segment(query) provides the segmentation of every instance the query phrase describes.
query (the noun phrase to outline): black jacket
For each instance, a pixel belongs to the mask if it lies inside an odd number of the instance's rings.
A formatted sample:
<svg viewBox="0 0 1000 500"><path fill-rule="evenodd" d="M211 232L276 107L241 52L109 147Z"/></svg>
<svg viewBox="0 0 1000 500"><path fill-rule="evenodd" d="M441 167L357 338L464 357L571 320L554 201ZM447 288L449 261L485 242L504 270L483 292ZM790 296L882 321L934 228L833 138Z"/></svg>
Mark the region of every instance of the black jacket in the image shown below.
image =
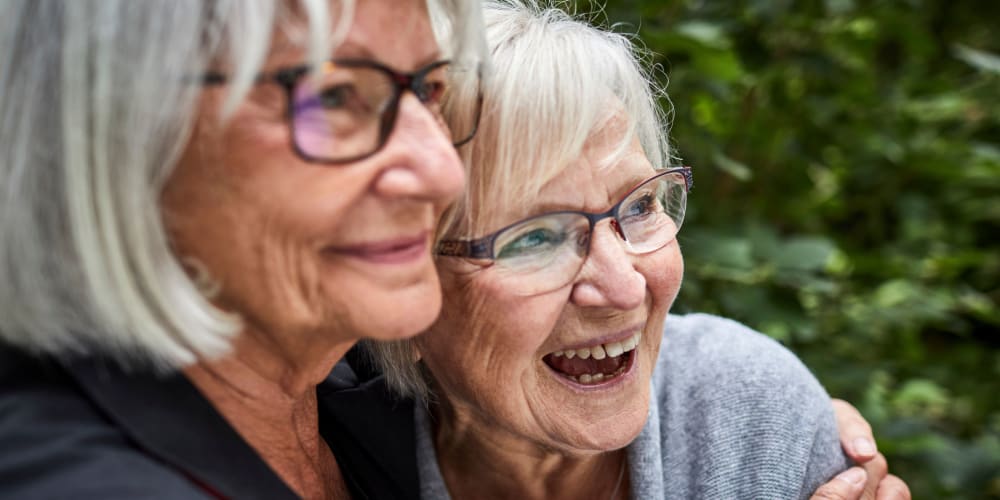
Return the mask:
<svg viewBox="0 0 1000 500"><path fill-rule="evenodd" d="M126 498L185 499L189 498L280 499L297 497L183 375L159 376L147 371L124 371L117 363L97 358L82 358L67 362L33 356L0 344L0 498L34 499L83 498L107 499ZM333 451L353 497L374 499L417 498L418 492L411 404L389 404L381 379L370 374L360 376L342 362L318 389L321 434Z"/></svg>

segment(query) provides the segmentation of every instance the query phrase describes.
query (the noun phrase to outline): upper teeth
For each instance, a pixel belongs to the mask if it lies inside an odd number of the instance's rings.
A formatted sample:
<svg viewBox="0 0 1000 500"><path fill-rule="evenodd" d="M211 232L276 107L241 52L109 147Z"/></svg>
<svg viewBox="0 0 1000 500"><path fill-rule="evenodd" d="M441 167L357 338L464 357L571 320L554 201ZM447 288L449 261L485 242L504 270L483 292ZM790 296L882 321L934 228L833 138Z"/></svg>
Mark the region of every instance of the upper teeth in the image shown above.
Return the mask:
<svg viewBox="0 0 1000 500"><path fill-rule="evenodd" d="M584 359L593 358L599 360L609 357L614 357L635 349L641 338L641 332L637 332L632 336L621 341L611 342L591 347L558 351L554 352L552 356L564 356L570 359L577 357Z"/></svg>

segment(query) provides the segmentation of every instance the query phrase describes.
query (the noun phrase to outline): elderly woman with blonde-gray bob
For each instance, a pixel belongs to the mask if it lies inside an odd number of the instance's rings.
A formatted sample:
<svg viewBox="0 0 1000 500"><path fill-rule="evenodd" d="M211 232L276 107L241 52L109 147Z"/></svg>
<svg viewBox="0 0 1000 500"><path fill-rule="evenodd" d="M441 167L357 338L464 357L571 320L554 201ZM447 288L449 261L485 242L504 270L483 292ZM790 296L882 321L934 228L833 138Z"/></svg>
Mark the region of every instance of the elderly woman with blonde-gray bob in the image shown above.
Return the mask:
<svg viewBox="0 0 1000 500"><path fill-rule="evenodd" d="M674 165L656 89L627 37L601 31L558 10L514 0L486 3L485 22L493 72L484 89L485 102L478 134L461 152L468 167L469 186L439 227L438 266L445 300L440 318L419 336L402 342L365 344L397 394L414 399L415 452L422 498L633 498L807 498L822 487L856 498L860 496L865 473L848 465L840 446L828 395L804 366L779 344L733 321L705 314L668 315L682 281L683 264L678 239L694 177L692 168ZM458 100L447 108L458 117L467 116L476 102Z"/></svg>
<svg viewBox="0 0 1000 500"><path fill-rule="evenodd" d="M476 93L482 49L479 2L458 0L149 0L6 0L0 4L0 388L0 496L7 498L321 498L394 496L392 478L359 466L335 428L321 428L317 390L340 357L360 338L399 339L414 335L435 320L442 298L431 254L438 216L463 188L464 173L455 148L474 134L478 108L460 126L444 124L442 104L454 92Z"/></svg>

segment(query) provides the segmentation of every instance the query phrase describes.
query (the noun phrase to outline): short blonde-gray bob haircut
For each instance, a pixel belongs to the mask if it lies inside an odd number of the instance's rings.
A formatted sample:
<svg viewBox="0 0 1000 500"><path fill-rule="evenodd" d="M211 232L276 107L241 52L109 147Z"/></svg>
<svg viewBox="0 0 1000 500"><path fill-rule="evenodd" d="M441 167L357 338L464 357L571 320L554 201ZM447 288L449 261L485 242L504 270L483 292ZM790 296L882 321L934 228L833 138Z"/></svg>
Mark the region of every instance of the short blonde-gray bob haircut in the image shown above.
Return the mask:
<svg viewBox="0 0 1000 500"><path fill-rule="evenodd" d="M485 214L499 207L514 206L532 201L543 185L572 165L581 156L586 140L612 119L625 118L628 128L617 149L603 162L610 167L637 137L649 161L657 168L669 167L671 156L668 140L668 117L659 104L668 104L664 90L654 82L653 69L646 64L648 55L627 36L603 30L558 8L563 3L549 4L528 0L487 1L484 5L487 43L491 54L491 75L484 87L485 100L479 129L473 141L460 150L467 165L468 190L443 217L438 237L478 237L496 229ZM411 340L392 342L365 342L375 364L386 374L388 384L405 396L427 397L428 387ZM472 99L448 104L452 109L474 105Z"/></svg>
<svg viewBox="0 0 1000 500"><path fill-rule="evenodd" d="M167 370L227 352L241 320L212 306L206 297L192 263L180 262L171 250L159 207L160 193L191 133L202 76L211 67L225 67L231 78L221 118L241 103L263 65L274 35L279 33L302 47L313 65L326 59L353 19L354 0L4 0L0 5L0 340L34 353L54 355L101 354L128 364L141 363ZM454 58L482 56L481 17L478 0L427 0L452 40L441 49Z"/></svg>

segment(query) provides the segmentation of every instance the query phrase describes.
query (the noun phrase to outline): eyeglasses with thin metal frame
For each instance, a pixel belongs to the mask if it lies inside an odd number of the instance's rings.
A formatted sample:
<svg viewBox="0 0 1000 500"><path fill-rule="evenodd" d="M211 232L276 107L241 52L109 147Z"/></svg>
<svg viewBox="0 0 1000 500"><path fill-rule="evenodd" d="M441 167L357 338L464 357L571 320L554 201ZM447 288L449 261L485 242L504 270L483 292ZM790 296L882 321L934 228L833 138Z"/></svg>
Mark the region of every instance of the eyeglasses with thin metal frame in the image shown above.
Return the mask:
<svg viewBox="0 0 1000 500"><path fill-rule="evenodd" d="M524 295L543 293L559 288L573 280L581 268L589 251L591 236L597 223L610 217L612 228L631 254L644 254L658 250L674 239L682 224L686 208L687 194L693 185L693 175L690 167L683 166L664 170L638 184L607 211L598 213L567 210L550 212L523 219L480 238L442 240L436 247L437 255L491 261L491 265L499 267L502 276L511 280L510 287Z"/></svg>
<svg viewBox="0 0 1000 500"><path fill-rule="evenodd" d="M257 83L276 83L285 90L293 151L308 162L338 164L354 162L373 155L383 148L393 131L404 91L411 91L431 113L442 130L452 138L453 145L457 147L471 140L477 130L482 106L481 67L455 64L448 60L440 60L411 72L399 72L378 62L362 59L331 59L320 68L318 76L311 75L313 68L307 64L258 75ZM473 86L475 104L470 110L471 117L450 121L466 127L457 131L445 121L442 105L461 84ZM211 72L203 76L202 83L206 85L222 85L228 82L226 74Z"/></svg>

